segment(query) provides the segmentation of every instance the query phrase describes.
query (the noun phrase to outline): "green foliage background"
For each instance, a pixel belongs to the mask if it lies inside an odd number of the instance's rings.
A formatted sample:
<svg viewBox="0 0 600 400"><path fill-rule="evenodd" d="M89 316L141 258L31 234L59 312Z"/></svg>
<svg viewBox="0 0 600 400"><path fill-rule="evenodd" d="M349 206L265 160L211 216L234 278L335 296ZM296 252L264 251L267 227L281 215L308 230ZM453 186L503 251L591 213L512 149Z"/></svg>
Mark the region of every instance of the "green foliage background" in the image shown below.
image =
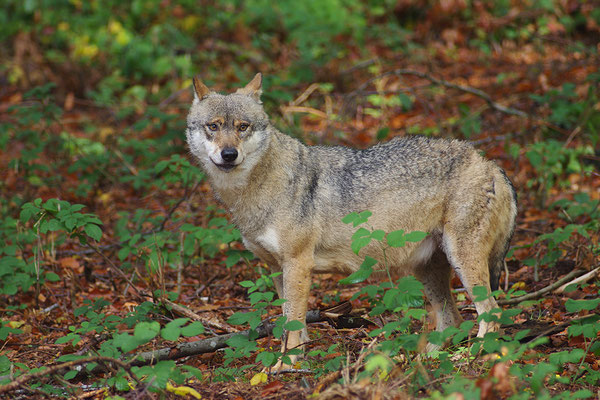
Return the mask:
<svg viewBox="0 0 600 400"><path fill-rule="evenodd" d="M247 372L270 366L289 355L259 347L254 339L262 319L283 303L274 294L272 278L240 245L241 235L206 197L204 173L188 159L184 141L185 114L189 106L191 78L198 73L207 84L226 90L240 85L260 70L265 76L263 100L276 125L306 141L368 145L400 133L389 126L397 115L427 112L435 124L403 126L407 133L463 138L483 143L498 132L506 137L503 160L517 178L520 202L552 216L552 224L511 249L514 262L533 267L536 275L550 272L566 258L578 260L579 252L598 263L599 199L591 192L572 188L573 175L589 186L597 174L600 120L598 71L587 67L598 64L600 9L594 1L531 0L527 1L341 0L268 1L264 0L181 1L159 0L4 0L0 6L0 153L0 269L1 341L26 337L24 317L46 309L53 293L75 284L56 260L62 257L93 258L95 264L111 271L112 292L144 298L132 311L116 313L105 298L80 298L72 288L69 294L70 312L47 341L63 350L51 361L66 362L97 355L130 363L92 381L93 385L109 387L111 396L128 391L170 393L169 384L183 385L194 379L203 384L249 379ZM582 339L582 346L558 351L537 351L543 340L523 344L524 329L513 337L494 334L465 347L473 321L439 334L420 331L426 314L420 283L410 278L394 282L390 277L384 284L363 286L352 299L371 305L371 316L385 316L387 323L369 333L371 346L356 358L363 361L346 386L364 379L390 386L401 369L411 396L441 398L458 392L465 398L483 398L481 379L498 365L510 366L511 379L532 389L512 392L512 398L591 397L600 377L593 361L600 355L597 286L584 284L576 298L560 304L561 312L585 316L569 323L568 336ZM170 345L206 332L203 324L174 316L168 303L182 298L182 291L168 289L165 280L177 281L177 274L217 265L229 269L248 264L240 285L247 290L250 311L231 313L228 323L250 328L247 336L236 336L229 341L221 363L210 375L192 366L165 360L151 366L132 366L134 352L158 345ZM496 72L487 88L503 95L523 81L535 83L527 93L506 100L528 115L519 122L471 100L450 101L456 93L434 84L389 90L382 84L385 74L399 67L462 75L463 52L445 38L456 30L480 67ZM496 66L498 49L508 44L545 56L551 55L549 43L558 41L568 65L584 65L584 72L546 88L540 82L544 64L528 66L524 77ZM361 269L339 284L364 282L378 262L384 267L385 249L423 239L423 232L369 230L367 211L344 218L358 229L350 240L355 253L372 241L382 242L382 260L366 259ZM351 351L331 343L308 353L304 365L319 378L347 366ZM328 111L325 135L305 130L313 121L298 114L290 115L281 110L314 82L318 84L306 107ZM3 383L39 370L1 347L0 374ZM28 390L66 397L76 392L64 380L39 379ZM531 318L546 311L538 300L490 317L509 322L522 311ZM452 343L426 362L415 356L424 337L434 344ZM301 330L297 322L277 318L273 336L282 338L285 330ZM358 108L365 114L367 140L356 134ZM82 353L75 351L98 334L102 341ZM82 382L78 371L60 372L66 381ZM513 288L496 296L509 297L523 294ZM85 362L85 369L92 372L100 361ZM455 365L457 359L465 360L468 372ZM90 281L95 269L86 267L84 274ZM582 372L568 374L575 365Z"/></svg>

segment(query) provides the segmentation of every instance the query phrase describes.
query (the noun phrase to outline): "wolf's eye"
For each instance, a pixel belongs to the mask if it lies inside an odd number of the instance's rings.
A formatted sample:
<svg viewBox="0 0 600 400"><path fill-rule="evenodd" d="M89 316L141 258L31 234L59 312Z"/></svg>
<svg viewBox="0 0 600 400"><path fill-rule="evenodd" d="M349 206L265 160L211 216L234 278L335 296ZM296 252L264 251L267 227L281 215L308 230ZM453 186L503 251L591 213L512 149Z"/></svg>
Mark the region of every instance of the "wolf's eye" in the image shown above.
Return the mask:
<svg viewBox="0 0 600 400"><path fill-rule="evenodd" d="M238 130L242 132L246 131L248 129L249 125L250 124L244 123L243 123L239 125Z"/></svg>
<svg viewBox="0 0 600 400"><path fill-rule="evenodd" d="M207 126L210 131L217 131L218 129L218 125L215 123L211 123L207 124Z"/></svg>

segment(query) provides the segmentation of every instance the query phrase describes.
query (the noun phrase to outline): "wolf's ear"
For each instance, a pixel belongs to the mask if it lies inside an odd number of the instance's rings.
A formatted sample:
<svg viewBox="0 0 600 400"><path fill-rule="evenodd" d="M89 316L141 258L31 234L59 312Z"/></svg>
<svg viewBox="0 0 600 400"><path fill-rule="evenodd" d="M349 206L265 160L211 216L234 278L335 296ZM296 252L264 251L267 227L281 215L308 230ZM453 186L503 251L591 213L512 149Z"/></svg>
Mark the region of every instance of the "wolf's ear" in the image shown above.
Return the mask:
<svg viewBox="0 0 600 400"><path fill-rule="evenodd" d="M237 93L248 95L259 103L261 103L260 97L262 93L262 73L257 73L253 79L243 88L238 89L236 92Z"/></svg>
<svg viewBox="0 0 600 400"><path fill-rule="evenodd" d="M200 80L198 76L193 77L194 95L196 99L201 100L205 97L210 93L210 89Z"/></svg>

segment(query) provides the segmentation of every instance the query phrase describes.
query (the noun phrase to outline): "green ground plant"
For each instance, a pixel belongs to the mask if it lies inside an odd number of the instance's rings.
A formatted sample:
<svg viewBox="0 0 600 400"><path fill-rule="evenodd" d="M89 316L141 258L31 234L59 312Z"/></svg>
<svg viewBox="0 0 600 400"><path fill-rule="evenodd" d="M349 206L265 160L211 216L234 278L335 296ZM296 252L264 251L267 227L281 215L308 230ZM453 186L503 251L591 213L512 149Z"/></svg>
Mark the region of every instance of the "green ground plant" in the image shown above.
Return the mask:
<svg viewBox="0 0 600 400"><path fill-rule="evenodd" d="M287 130L309 140L329 142L328 132L346 144L358 133L370 133L361 145L388 139L404 131L432 136L454 135L488 144L509 136L512 160L494 156L501 163L516 165L508 174L516 180L523 228L531 192L536 192L545 213L527 238L520 230L519 244L511 248L513 269L534 266L536 278L561 275L567 261L592 270L599 254L600 202L595 194L600 122L598 86L600 75L587 65L598 56L595 26L600 25L600 12L593 2L533 1L439 2L450 8L439 10L437 2L335 0L273 3L261 0L212 2L147 0L121 1L5 0L0 8L0 162L2 166L0 185L0 383L50 369L56 363L91 360L29 382L25 396L77 397L82 383L111 388L107 398L151 392L165 398L172 394L171 385L247 383L262 369L288 357L255 338L258 325L270 316L274 321L273 337L285 341L285 331L303 327L278 315L283 300L276 298L270 275L242 247L240 233L208 199L202 171L188 161L184 140L188 89L196 72L223 89L260 71L265 72L265 104L277 123L290 122ZM567 340L556 345L544 338L527 341L530 332L520 326L513 335L499 333L473 339L474 319L442 332L427 332L422 285L412 277L393 281L387 271L386 250L424 239L421 232L386 232L368 228L369 212L351 214L343 220L357 228L350 245L357 254L367 245L381 246L381 258L366 258L358 271L340 281L341 290L327 292L328 301L346 300L348 285L362 283L350 300L366 307L365 317L383 322L351 341L333 341L318 328L299 367L310 369L315 380L343 371L336 380L348 387L365 379L374 386L400 387L410 397L482 399L505 394L485 392L487 382L499 383L504 368L516 388L509 398L591 398L600 380L597 361L600 354L597 279L571 286L564 297L548 294L545 300L531 300L488 317L506 323L552 312L564 317ZM238 280L248 297L237 296L250 311L233 313L227 322L251 333L234 337L202 372L187 361L164 360L152 365L134 365L136 354L158 346L173 347L196 336L210 337L210 327L173 314L168 301L197 302L207 293L191 294L175 282L178 273L210 287L213 271L224 281ZM524 126L460 93L402 79L383 82L381 72L409 66L487 90L515 90L514 97L497 99L524 109L530 116ZM545 47L556 41L568 63L533 57L522 70L508 71L497 64L495 54L508 42L528 58L533 48L546 56ZM302 104L320 110L334 104L326 122L300 113L279 118L281 106L293 101L313 82L320 88ZM41 337L52 350L31 363L25 359L39 347L26 341ZM84 294L99 270L99 287L115 296ZM476 50L477 67L462 58L465 44ZM513 288L491 295L511 300L525 291ZM72 272L60 264L70 257L81 265L83 272ZM425 342L447 346L420 357ZM407 126L388 127L399 114L411 119ZM383 272L380 284L363 284L374 271ZM258 377L294 385L300 378ZM561 78L557 64L568 65L568 82ZM359 83L375 78L375 91ZM110 301L136 303L130 309ZM61 306L60 319L50 312ZM105 375L88 374L102 367ZM517 87L533 81L525 91Z"/></svg>

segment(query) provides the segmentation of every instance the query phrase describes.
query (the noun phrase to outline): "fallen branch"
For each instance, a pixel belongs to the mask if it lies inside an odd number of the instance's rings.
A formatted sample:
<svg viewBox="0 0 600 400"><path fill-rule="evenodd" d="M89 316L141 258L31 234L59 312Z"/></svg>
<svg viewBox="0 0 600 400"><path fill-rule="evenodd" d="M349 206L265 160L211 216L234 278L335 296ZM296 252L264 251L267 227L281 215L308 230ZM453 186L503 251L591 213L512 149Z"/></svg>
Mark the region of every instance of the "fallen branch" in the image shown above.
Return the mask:
<svg viewBox="0 0 600 400"><path fill-rule="evenodd" d="M596 268L576 278L571 281L564 284L555 290L554 293L558 294L562 294L566 288L568 286L574 284L586 282L594 278L595 277L600 277L600 267L596 267Z"/></svg>
<svg viewBox="0 0 600 400"><path fill-rule="evenodd" d="M577 269L572 271L558 280L552 284L545 287L534 292L526 294L522 296L517 297L508 299L500 299L498 302L499 305L510 305L519 303L523 301L529 300L536 299L549 292L559 287L570 280L578 277L586 273L582 270Z"/></svg>
<svg viewBox="0 0 600 400"><path fill-rule="evenodd" d="M250 330L246 330L238 332L226 334L211 338L199 340L193 342L181 343L174 347L169 347L138 354L130 364L134 366L139 366L153 363L163 360L172 360L195 355L212 352L228 346L226 342L233 337L237 335L250 336ZM324 310L312 310L307 313L306 318L306 324L311 323L327 321L338 317L351 311L351 305L347 301L334 307ZM270 335L275 327L274 318L269 318L261 323L254 330L257 334L256 338L263 338Z"/></svg>
<svg viewBox="0 0 600 400"><path fill-rule="evenodd" d="M298 369L291 368L287 369L283 369L275 372L270 372L267 374L271 375L292 374L314 374L315 372L314 370L308 369Z"/></svg>
<svg viewBox="0 0 600 400"><path fill-rule="evenodd" d="M566 328L579 322L587 319L593 317L593 313L579 317L568 320L556 325L552 326L538 334L532 338L527 338L526 343L533 342L538 339L542 337L548 337L554 334L556 334L562 331Z"/></svg>
<svg viewBox="0 0 600 400"><path fill-rule="evenodd" d="M68 370L74 367L81 366L90 363L98 362L111 363L116 365L121 368L125 369L133 379L140 383L133 373L130 372L130 364L127 363L121 360L103 356L94 356L66 362L50 366L42 370L22 375L8 383L0 386L0 394L8 392L16 389L28 382L35 379L39 379Z"/></svg>
<svg viewBox="0 0 600 400"><path fill-rule="evenodd" d="M77 370L80 374L89 373L98 373L106 370L101 364L90 371L85 371L85 365L91 363L112 363L121 368L125 369L136 382L141 385L136 376L130 370L132 366L141 366L155 363L162 360L171 360L215 351L228 346L226 342L231 338L237 335L249 336L251 330L246 330L241 332L231 333L212 338L186 343L182 343L174 347L170 347L138 354L130 362L103 356L94 356L66 362L50 366L43 370L32 373L22 375L7 384L0 386L0 394L14 390L34 379L40 379L54 374L63 373L71 369ZM307 312L306 323L311 323L335 320L339 317L346 315L352 310L350 302L345 302L325 310L314 310ZM262 338L271 334L275 325L273 317L262 322L255 330L258 334L257 338ZM0 381L8 378L10 376L0 376Z"/></svg>

